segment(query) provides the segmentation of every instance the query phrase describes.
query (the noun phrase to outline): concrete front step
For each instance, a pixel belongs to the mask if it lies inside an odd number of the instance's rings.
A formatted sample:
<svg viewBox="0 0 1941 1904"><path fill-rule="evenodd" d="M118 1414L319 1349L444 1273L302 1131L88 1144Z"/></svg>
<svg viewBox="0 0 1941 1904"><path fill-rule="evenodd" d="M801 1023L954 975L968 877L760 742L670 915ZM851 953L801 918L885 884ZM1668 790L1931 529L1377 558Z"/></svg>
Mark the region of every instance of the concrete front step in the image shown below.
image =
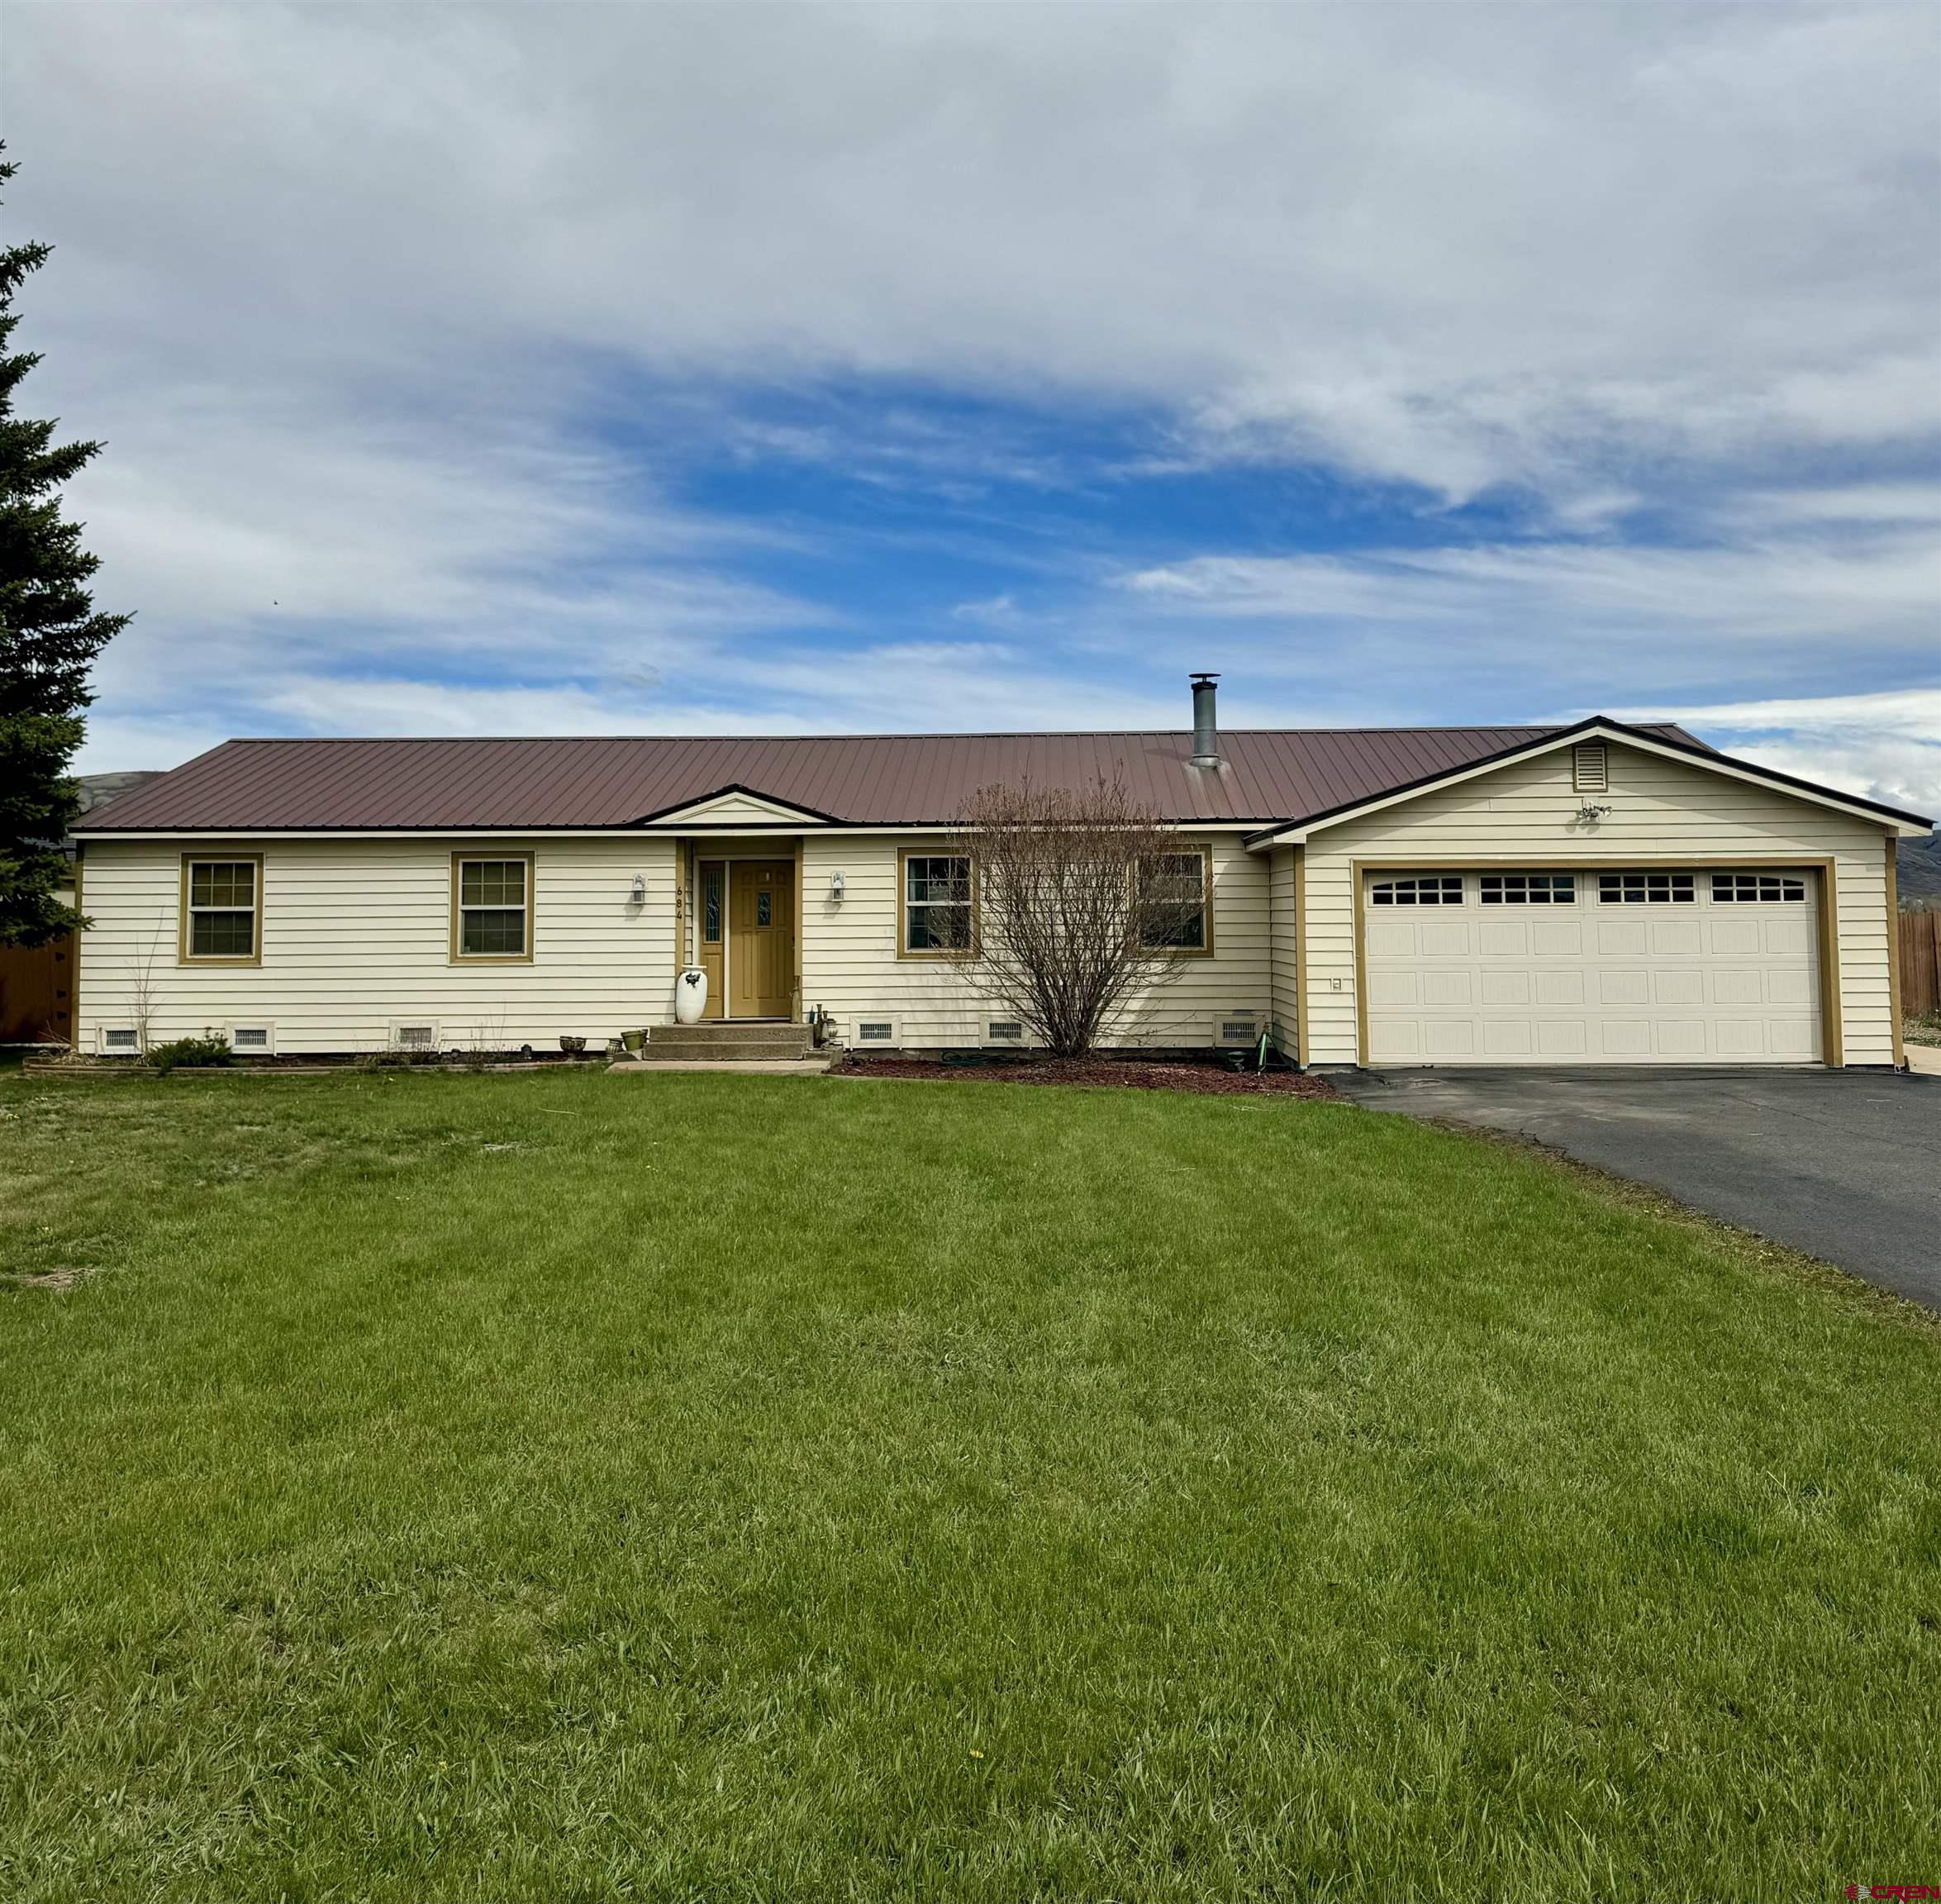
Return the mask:
<svg viewBox="0 0 1941 1904"><path fill-rule="evenodd" d="M641 1062L687 1061L756 1061L797 1062L812 1054L808 1045L719 1045L670 1041L666 1044L651 1043L631 1058Z"/></svg>
<svg viewBox="0 0 1941 1904"><path fill-rule="evenodd" d="M738 1023L730 1022L652 1028L640 1056L645 1061L797 1059L811 1049L807 1027L790 1024Z"/></svg>
<svg viewBox="0 0 1941 1904"><path fill-rule="evenodd" d="M828 1073L832 1060L827 1053L820 1053L794 1059L748 1059L723 1055L699 1059L663 1057L654 1060L631 1058L616 1061L607 1067L608 1075L628 1074L696 1073L725 1074L816 1076Z"/></svg>

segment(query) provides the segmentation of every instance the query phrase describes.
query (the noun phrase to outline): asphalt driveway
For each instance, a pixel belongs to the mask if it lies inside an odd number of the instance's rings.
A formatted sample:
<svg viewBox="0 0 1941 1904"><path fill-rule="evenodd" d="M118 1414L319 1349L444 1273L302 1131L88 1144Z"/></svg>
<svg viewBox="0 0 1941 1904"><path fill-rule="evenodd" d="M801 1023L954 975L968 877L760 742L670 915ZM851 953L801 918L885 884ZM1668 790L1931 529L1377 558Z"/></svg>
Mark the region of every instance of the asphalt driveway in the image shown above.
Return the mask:
<svg viewBox="0 0 1941 1904"><path fill-rule="evenodd" d="M1845 1268L1872 1282L1941 1310L1941 1078L1881 1073L1730 1070L1406 1070L1330 1074L1346 1097L1372 1108L1511 1131L1554 1146L1584 1162L1664 1191L1689 1205Z"/></svg>

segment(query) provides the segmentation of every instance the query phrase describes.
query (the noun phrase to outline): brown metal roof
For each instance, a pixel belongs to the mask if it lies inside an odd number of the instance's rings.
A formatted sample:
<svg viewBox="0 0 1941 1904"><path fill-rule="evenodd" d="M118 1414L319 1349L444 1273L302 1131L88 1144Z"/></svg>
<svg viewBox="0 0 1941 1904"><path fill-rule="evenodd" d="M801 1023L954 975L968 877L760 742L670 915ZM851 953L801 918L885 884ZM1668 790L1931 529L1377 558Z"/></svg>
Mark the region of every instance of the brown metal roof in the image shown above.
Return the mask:
<svg viewBox="0 0 1941 1904"><path fill-rule="evenodd" d="M806 737L584 737L484 739L278 739L231 740L88 815L83 831L517 830L630 826L735 787L844 825L947 825L980 788L1020 780L1076 788L1118 774L1137 798L1173 823L1293 823L1567 732L1563 727L1497 726L1392 729L1244 730L1223 731L1218 772L1192 768L1190 731ZM1638 731L1704 752L1683 731L1666 725Z"/></svg>

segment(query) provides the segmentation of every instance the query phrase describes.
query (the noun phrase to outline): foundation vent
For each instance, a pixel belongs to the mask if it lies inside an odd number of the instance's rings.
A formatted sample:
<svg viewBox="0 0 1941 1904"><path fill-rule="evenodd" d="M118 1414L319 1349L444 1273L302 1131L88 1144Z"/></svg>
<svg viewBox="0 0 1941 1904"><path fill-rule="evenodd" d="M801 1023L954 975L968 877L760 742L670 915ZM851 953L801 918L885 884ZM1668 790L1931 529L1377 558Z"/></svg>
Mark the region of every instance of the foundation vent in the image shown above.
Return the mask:
<svg viewBox="0 0 1941 1904"><path fill-rule="evenodd" d="M859 1045L868 1044L893 1045L897 1041L895 1021L884 1019L865 1019L859 1021L857 1030L857 1040Z"/></svg>
<svg viewBox="0 0 1941 1904"><path fill-rule="evenodd" d="M1023 1041L1023 1026L1020 1021L988 1021L987 1031L988 1041L993 1044L1020 1045Z"/></svg>
<svg viewBox="0 0 1941 1904"><path fill-rule="evenodd" d="M1214 1043L1222 1048L1243 1048L1256 1045L1265 1026L1263 1019L1258 1014L1249 1011L1237 1011L1220 1015L1213 1021Z"/></svg>

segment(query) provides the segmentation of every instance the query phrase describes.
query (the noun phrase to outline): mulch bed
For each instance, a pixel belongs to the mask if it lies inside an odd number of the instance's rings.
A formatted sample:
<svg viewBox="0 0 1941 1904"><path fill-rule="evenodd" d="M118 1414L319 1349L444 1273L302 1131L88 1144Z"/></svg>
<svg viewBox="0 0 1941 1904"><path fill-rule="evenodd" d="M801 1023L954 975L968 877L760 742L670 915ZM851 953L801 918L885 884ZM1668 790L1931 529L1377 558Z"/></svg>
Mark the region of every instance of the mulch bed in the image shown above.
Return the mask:
<svg viewBox="0 0 1941 1904"><path fill-rule="evenodd" d="M833 1069L845 1076L1127 1088L1220 1095L1241 1095L1325 1099L1338 1095L1325 1078L1292 1071L1236 1072L1216 1064L1133 1060L1101 1057L956 1065L921 1059L860 1056L849 1053Z"/></svg>

